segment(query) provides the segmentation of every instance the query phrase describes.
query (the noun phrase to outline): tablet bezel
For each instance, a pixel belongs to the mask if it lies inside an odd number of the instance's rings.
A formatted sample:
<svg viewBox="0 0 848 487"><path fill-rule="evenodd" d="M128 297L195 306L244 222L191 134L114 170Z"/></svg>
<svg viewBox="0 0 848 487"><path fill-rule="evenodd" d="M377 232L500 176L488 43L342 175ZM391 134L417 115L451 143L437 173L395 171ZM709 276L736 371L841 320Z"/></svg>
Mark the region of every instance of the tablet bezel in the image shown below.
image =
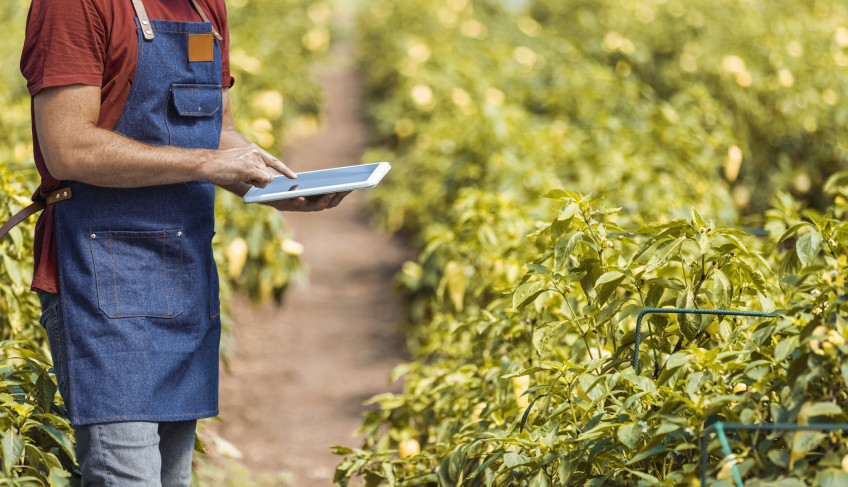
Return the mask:
<svg viewBox="0 0 848 487"><path fill-rule="evenodd" d="M266 193L264 188L253 187L243 196L243 201L248 204L253 203L260 203L300 197L327 194L375 187L391 168L390 162L378 162L358 165L361 166L376 166L367 180L351 183L331 185L308 189L302 189L287 191L282 191ZM333 168L314 171L309 171L297 174L306 174L336 171L358 166L347 166L343 167ZM278 178L286 176L279 175Z"/></svg>

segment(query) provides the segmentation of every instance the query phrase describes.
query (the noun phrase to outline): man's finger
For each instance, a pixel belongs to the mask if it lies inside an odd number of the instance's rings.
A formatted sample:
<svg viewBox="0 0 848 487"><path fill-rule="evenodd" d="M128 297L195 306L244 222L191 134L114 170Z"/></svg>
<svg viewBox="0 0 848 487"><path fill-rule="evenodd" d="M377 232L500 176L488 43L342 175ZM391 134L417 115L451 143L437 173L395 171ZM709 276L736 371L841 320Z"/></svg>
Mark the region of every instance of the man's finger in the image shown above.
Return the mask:
<svg viewBox="0 0 848 487"><path fill-rule="evenodd" d="M336 193L333 198L329 204L329 208L334 208L338 206L339 205L346 195L346 193Z"/></svg>
<svg viewBox="0 0 848 487"><path fill-rule="evenodd" d="M329 208L334 208L338 206L342 201L344 198L348 196L351 192L352 191L347 191L345 192L335 193L332 201L329 206Z"/></svg>
<svg viewBox="0 0 848 487"><path fill-rule="evenodd" d="M273 168L281 174L291 179L295 179L298 177L294 172L278 159L263 149L258 148L262 157L264 161L267 166Z"/></svg>
<svg viewBox="0 0 848 487"><path fill-rule="evenodd" d="M335 193L330 193L322 196L319 200L315 202L314 206L316 207L315 209L319 211L328 207L335 198Z"/></svg>

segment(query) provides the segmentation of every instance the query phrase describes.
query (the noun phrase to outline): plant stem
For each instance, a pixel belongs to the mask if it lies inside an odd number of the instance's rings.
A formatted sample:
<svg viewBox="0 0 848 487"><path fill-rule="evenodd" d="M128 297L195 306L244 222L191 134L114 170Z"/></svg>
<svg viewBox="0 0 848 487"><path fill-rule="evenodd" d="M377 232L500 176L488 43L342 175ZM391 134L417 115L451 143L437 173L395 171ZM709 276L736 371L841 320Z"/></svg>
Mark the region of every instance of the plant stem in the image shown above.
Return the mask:
<svg viewBox="0 0 848 487"><path fill-rule="evenodd" d="M587 353L592 361L594 358L591 352L591 348L588 341L586 332L583 332L582 328L579 324L578 318L573 308L566 297L565 301L567 305L571 312L574 322L578 329L581 334L587 349Z"/></svg>

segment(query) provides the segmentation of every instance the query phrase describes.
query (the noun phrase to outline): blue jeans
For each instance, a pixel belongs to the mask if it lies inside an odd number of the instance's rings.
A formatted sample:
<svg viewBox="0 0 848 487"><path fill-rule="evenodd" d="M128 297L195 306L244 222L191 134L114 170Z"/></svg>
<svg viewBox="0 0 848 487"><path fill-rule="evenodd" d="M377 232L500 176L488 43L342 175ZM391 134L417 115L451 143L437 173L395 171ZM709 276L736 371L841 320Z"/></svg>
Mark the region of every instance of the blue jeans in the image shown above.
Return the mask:
<svg viewBox="0 0 848 487"><path fill-rule="evenodd" d="M120 422L75 426L76 450L82 476L82 487L181 487L190 485L192 459L195 437L196 420L170 422ZM57 380L62 398L68 398L67 348L61 309L61 300L59 294L39 293L42 309L41 322L47 332Z"/></svg>

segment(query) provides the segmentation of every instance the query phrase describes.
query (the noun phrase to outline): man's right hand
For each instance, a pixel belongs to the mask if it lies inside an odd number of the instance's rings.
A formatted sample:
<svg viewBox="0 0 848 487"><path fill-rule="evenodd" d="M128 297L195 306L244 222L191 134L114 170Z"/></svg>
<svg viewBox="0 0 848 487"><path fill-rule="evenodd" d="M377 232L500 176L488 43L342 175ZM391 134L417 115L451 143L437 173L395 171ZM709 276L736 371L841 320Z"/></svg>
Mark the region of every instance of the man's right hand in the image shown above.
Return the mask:
<svg viewBox="0 0 848 487"><path fill-rule="evenodd" d="M295 173L279 160L255 144L248 144L242 146L208 152L199 168L200 172L200 178L221 186L243 183L259 187L265 187L278 175L283 175L291 179L297 178Z"/></svg>

